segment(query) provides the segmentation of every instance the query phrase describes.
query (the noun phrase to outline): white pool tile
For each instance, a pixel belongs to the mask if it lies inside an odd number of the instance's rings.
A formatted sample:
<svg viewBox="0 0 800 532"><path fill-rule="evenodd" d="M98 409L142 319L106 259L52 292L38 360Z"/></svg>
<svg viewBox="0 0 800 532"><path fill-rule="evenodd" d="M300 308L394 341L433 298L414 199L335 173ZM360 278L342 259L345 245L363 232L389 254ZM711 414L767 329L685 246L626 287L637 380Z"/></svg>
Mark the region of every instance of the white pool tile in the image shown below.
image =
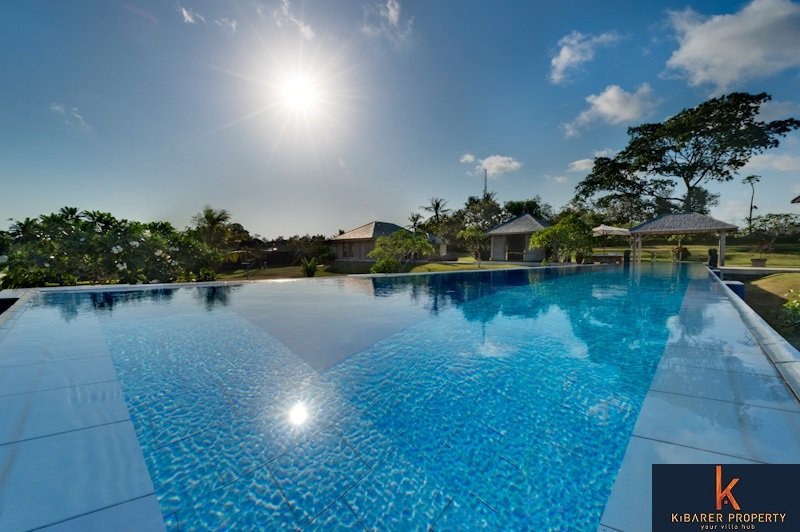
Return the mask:
<svg viewBox="0 0 800 532"><path fill-rule="evenodd" d="M0 410L3 414L4 422L0 424L0 445L99 425L128 420L129 416L121 386L117 380L107 382L4 396L0 396Z"/></svg>
<svg viewBox="0 0 800 532"><path fill-rule="evenodd" d="M652 521L652 464L694 464L717 463L732 464L753 462L739 458L638 437L633 437L629 444L612 493L609 499L600 524L612 530L628 532L636 532L650 529Z"/></svg>
<svg viewBox="0 0 800 532"><path fill-rule="evenodd" d="M665 350L660 363L660 367L682 366L687 367L713 369L732 372L749 373L772 376L778 376L775 367L758 347L738 346L731 346L726 344L718 343L707 347L699 346L668 345Z"/></svg>
<svg viewBox="0 0 800 532"><path fill-rule="evenodd" d="M157 500L154 495L144 497L72 519L41 529L45 532L80 532L112 530L116 532L160 532L166 529Z"/></svg>
<svg viewBox="0 0 800 532"><path fill-rule="evenodd" d="M659 368L650 388L652 390L759 406L782 409L800 412L800 404L780 377L772 376L675 365Z"/></svg>
<svg viewBox="0 0 800 532"><path fill-rule="evenodd" d="M83 339L75 339L69 340L57 337L47 341L43 341L38 338L28 340L24 343L13 342L6 339L0 346L5 352L0 358L0 367L45 363L98 356L110 356L106 342L104 338L90 337Z"/></svg>
<svg viewBox="0 0 800 532"><path fill-rule="evenodd" d="M93 357L38 364L30 364L14 366L0 367L0 395L9 395L109 381L117 378L110 357L106 356Z"/></svg>
<svg viewBox="0 0 800 532"><path fill-rule="evenodd" d="M4 471L3 488L0 492L0 530L25 530L57 523L89 513L153 494L154 490L131 421L126 421L0 446L0 471Z"/></svg>
<svg viewBox="0 0 800 532"><path fill-rule="evenodd" d="M762 462L773 463L784 463L790 457L800 457L800 413L788 411L660 392L650 391L647 395L634 430L634 435Z"/></svg>

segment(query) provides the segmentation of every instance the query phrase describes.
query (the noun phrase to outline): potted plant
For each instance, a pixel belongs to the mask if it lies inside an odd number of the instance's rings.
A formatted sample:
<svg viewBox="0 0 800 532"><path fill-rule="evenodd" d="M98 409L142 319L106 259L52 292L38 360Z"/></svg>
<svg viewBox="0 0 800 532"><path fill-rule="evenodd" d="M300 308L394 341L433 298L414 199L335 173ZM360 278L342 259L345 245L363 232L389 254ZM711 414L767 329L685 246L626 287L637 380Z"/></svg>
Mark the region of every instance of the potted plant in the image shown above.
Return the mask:
<svg viewBox="0 0 800 532"><path fill-rule="evenodd" d="M751 258L751 266L756 267L766 267L767 257L774 249L774 243L780 237L786 236L800 231L800 216L795 214L779 214L771 213L752 218L752 224L745 233L756 237L758 241L750 251L754 254Z"/></svg>

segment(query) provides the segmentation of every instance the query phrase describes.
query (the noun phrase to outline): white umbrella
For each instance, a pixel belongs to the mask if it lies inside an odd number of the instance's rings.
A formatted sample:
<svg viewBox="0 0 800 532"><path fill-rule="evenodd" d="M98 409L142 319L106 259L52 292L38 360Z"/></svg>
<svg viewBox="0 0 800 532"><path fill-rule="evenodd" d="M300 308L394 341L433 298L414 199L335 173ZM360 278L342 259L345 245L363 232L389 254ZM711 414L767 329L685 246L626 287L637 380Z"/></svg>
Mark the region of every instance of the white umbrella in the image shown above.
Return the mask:
<svg viewBox="0 0 800 532"><path fill-rule="evenodd" d="M630 236L630 232L628 229L615 227L606 225L600 225L600 226L593 228L593 236L605 236L609 235L618 236Z"/></svg>
<svg viewBox="0 0 800 532"><path fill-rule="evenodd" d="M630 236L630 232L628 229L615 227L606 225L600 225L600 226L593 228L593 236L597 237L602 236L607 237L608 235L617 236ZM603 248L605 251L605 247L607 238L603 238Z"/></svg>

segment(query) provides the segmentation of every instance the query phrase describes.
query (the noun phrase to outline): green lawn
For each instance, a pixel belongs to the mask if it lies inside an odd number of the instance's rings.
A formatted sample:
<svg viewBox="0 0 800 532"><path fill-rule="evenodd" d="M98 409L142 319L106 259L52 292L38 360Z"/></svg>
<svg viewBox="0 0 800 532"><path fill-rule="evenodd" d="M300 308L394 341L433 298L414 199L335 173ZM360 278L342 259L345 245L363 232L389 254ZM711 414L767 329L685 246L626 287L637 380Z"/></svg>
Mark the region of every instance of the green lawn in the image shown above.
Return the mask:
<svg viewBox="0 0 800 532"><path fill-rule="evenodd" d="M800 330L787 326L780 318L780 314L783 303L788 300L789 290L800 291L800 273L781 273L763 277L755 280L745 281L745 302L752 308L780 334L796 348L800 349Z"/></svg>

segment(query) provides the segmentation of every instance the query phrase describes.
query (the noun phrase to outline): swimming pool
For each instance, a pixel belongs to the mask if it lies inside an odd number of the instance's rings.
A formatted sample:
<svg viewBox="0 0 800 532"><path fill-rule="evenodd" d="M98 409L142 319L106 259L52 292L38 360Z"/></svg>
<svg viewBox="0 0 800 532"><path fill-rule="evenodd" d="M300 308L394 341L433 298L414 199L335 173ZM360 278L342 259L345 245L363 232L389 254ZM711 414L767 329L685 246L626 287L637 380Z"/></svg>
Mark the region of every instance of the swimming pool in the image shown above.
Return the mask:
<svg viewBox="0 0 800 532"><path fill-rule="evenodd" d="M646 269L519 270L416 276L344 278L116 292L59 292L40 294L30 304L25 317L106 343L167 525L180 530L274 525L285 528L365 527L369 529L426 528L545 528L596 529L644 399L690 280L707 277L706 270L688 265L655 265Z"/></svg>

